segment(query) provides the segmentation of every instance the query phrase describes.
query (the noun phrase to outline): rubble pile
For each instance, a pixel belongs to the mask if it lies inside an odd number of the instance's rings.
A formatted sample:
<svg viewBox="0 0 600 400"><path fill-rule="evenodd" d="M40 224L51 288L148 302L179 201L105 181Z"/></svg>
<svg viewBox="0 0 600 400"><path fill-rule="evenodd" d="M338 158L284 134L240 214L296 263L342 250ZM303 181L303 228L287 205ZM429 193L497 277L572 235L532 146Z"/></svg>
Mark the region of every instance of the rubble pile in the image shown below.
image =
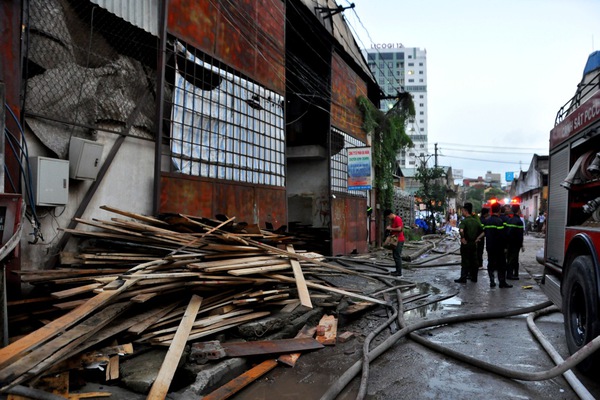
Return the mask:
<svg viewBox="0 0 600 400"><path fill-rule="evenodd" d="M20 337L13 337L10 345L0 350L0 391L7 392L19 385L42 387L49 376L55 377L74 369L100 364L106 368L106 381L119 378L119 356L134 353L139 346L163 346L169 349L151 391L159 398L168 388L185 346L254 321L259 321L283 310L290 312L299 306L310 311L315 300L332 304L332 295L354 299L364 304L387 304L383 300L363 294L356 290L337 287L320 277L329 275L361 275L361 272L325 262L318 253L295 252L292 238L228 219L221 221L179 214L164 215L157 218L132 213L104 205L101 209L119 215L109 220L78 220L79 224L91 228L64 230L83 239L80 251L61 254L61 266L52 270L34 271L18 271L23 281L35 286L35 296L8 304L11 330L18 326ZM315 329L323 344L335 343L335 321L326 320ZM312 343L305 344L307 350L316 348Z"/></svg>

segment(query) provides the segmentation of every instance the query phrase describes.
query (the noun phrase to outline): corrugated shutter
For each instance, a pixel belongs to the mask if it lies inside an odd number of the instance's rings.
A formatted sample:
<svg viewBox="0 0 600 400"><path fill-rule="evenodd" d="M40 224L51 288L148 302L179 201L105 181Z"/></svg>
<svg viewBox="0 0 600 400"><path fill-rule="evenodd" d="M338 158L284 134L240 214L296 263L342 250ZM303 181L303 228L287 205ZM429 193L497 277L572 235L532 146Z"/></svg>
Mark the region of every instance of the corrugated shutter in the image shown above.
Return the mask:
<svg viewBox="0 0 600 400"><path fill-rule="evenodd" d="M158 24L159 0L90 0L94 3L132 24L158 37Z"/></svg>
<svg viewBox="0 0 600 400"><path fill-rule="evenodd" d="M569 173L569 148L567 147L550 156L550 177L548 198L548 218L546 231L547 239L546 241L547 247L546 251L547 259L556 263L562 265L564 258L565 229L567 217L567 211L568 191L560 185Z"/></svg>

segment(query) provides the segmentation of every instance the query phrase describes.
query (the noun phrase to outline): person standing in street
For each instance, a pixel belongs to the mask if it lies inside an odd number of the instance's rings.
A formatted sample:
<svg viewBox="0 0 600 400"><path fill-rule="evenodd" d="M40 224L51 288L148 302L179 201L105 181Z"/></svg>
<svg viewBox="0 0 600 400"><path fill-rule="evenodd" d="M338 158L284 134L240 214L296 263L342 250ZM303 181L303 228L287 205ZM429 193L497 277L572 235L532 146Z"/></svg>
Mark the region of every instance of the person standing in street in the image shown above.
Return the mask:
<svg viewBox="0 0 600 400"><path fill-rule="evenodd" d="M384 217L388 219L389 224L386 228L390 235L394 235L397 236L398 240L397 246L392 250L392 253L395 264L396 271L391 273L391 275L396 276L402 276L402 251L405 239L403 231L403 222L400 216L396 215L389 209L384 210Z"/></svg>
<svg viewBox="0 0 600 400"><path fill-rule="evenodd" d="M461 244L460 250L461 256L461 273L459 278L453 281L457 283L466 283L468 277L473 282L477 282L478 269L477 254L477 244L483 236L483 230L480 222L477 217L472 215L473 204L468 202L463 205L462 212L463 219L460 222L459 229Z"/></svg>
<svg viewBox="0 0 600 400"><path fill-rule="evenodd" d="M519 253L523 247L524 225L520 215L520 207L518 204L514 204L511 209L512 213L506 224L507 230L507 271L506 278L512 280L519 280Z"/></svg>
<svg viewBox="0 0 600 400"><path fill-rule="evenodd" d="M483 237L477 242L477 264L479 269L483 269L483 254L485 247L485 236L481 236ZM482 207L479 218L480 225L483 231L484 220L488 218L489 214L489 209L486 207Z"/></svg>
<svg viewBox="0 0 600 400"><path fill-rule="evenodd" d="M496 203L491 206L491 215L485 220L483 229L484 229L486 244L486 249L488 256L488 271L490 282L490 288L496 287L494 274L496 272L500 288L510 288L513 286L506 282L506 258L505 254L506 244L506 235L504 222L499 216L501 204Z"/></svg>

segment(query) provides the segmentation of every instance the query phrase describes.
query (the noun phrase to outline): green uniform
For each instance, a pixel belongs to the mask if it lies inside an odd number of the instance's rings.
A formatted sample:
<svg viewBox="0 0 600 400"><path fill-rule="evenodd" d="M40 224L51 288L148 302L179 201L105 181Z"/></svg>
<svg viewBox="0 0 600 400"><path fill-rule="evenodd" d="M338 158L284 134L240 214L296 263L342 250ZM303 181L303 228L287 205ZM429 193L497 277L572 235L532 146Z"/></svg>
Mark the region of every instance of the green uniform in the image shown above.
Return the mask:
<svg viewBox="0 0 600 400"><path fill-rule="evenodd" d="M481 224L478 218L471 216L466 217L459 223L459 230L461 233L461 239L464 238L467 243L461 243L461 275L458 281L465 281L468 277L474 282L476 282L479 267L477 259L477 247L476 240L483 231Z"/></svg>

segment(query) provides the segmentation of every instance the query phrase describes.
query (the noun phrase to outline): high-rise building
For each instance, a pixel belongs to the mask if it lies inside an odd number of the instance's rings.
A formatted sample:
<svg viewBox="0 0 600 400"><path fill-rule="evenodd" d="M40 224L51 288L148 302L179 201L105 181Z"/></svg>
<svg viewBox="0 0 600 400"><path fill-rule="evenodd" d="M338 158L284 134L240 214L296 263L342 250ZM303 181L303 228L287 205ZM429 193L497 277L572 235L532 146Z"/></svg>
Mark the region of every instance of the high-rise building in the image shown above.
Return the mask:
<svg viewBox="0 0 600 400"><path fill-rule="evenodd" d="M400 167L409 168L415 168L420 157L427 155L428 136L427 85L427 67L426 50L418 48L411 48L405 47L400 43L386 43L382 44L372 44L370 49L363 50L369 66L387 99L382 100L380 106L382 111L386 111L393 106L395 100L394 96L399 92L409 92L412 96L415 108L415 118L407 123L407 133L413 141L414 147L402 151L397 157Z"/></svg>

